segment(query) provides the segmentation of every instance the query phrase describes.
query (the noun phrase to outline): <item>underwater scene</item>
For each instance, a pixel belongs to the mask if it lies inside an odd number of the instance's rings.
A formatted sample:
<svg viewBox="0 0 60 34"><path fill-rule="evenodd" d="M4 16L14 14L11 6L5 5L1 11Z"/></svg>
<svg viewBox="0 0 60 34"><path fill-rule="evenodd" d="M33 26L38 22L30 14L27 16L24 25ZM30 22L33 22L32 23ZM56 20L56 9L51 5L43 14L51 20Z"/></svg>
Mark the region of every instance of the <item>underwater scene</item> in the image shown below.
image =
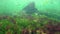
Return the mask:
<svg viewBox="0 0 60 34"><path fill-rule="evenodd" d="M0 34L60 34L60 0L0 0Z"/></svg>

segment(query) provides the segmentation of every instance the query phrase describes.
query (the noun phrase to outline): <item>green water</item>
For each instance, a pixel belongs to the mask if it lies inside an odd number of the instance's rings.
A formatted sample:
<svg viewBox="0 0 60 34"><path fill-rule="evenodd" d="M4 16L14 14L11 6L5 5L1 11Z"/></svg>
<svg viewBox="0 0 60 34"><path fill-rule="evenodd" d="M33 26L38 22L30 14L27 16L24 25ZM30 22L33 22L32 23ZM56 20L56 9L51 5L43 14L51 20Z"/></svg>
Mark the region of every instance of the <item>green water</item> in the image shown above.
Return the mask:
<svg viewBox="0 0 60 34"><path fill-rule="evenodd" d="M40 11L44 13L47 13L52 15L59 16L56 18L60 17L60 0L0 0L0 15L18 15L19 12L30 3L33 2L35 3L35 7Z"/></svg>

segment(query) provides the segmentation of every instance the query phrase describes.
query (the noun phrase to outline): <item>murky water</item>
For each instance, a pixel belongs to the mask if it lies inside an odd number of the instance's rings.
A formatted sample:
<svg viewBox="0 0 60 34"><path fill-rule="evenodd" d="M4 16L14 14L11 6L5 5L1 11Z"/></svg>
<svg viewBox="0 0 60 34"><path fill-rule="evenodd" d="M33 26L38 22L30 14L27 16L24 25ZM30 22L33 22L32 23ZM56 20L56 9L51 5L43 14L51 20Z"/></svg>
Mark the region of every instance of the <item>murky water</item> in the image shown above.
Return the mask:
<svg viewBox="0 0 60 34"><path fill-rule="evenodd" d="M0 34L60 34L59 31L60 33L60 0L0 0Z"/></svg>

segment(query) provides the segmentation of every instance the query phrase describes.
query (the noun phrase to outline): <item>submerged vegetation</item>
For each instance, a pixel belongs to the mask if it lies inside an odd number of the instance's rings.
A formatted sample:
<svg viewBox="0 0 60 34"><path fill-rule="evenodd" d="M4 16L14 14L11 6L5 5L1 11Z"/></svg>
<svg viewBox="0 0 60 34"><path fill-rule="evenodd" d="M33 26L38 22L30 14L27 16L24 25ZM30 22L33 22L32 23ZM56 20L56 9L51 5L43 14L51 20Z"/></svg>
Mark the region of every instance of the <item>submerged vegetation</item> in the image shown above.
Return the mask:
<svg viewBox="0 0 60 34"><path fill-rule="evenodd" d="M52 31L53 32L53 30L57 27L57 29L56 30L60 30L60 29L58 29L58 28L60 28L60 27L58 27L60 23L60 21L59 21L55 19L55 20L51 18L49 18L45 16L44 15L38 16L38 15L32 15L32 16L26 15L24 14L25 16L22 15L22 16L19 16L17 17L17 16L13 16L12 18L11 16L2 16L0 17L0 34L32 34L33 33L34 34L42 33L43 32L44 33L45 30L45 33L48 33L47 31L49 31L49 32ZM47 29L47 28L50 28L50 29ZM36 31L36 32L35 31ZM38 32L37 31L38 31ZM37 32L37 33L36 33Z"/></svg>
<svg viewBox="0 0 60 34"><path fill-rule="evenodd" d="M27 6L23 8L25 9L22 9L18 14L20 15L13 15L12 17L12 14L6 14L8 13L1 15L0 13L0 34L58 34L56 33L60 34L59 31L60 33L60 17L59 16L57 17L58 16L52 13L50 13L44 12L44 9L42 13L42 11L40 11L37 9L36 8L34 2L31 3ZM47 10L50 11L52 10ZM53 11L54 11L54 10L53 9ZM55 18L56 18L56 19L55 20Z"/></svg>

